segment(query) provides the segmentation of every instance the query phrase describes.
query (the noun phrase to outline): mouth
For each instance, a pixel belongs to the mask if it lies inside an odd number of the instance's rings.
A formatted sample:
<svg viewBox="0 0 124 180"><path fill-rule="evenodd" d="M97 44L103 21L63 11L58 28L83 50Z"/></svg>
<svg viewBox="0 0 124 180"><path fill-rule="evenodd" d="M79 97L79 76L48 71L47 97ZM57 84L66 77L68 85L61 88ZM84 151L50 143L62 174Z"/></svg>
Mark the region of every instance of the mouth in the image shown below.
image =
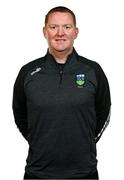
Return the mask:
<svg viewBox="0 0 124 180"><path fill-rule="evenodd" d="M55 39L55 41L59 42L63 42L67 40L65 39Z"/></svg>

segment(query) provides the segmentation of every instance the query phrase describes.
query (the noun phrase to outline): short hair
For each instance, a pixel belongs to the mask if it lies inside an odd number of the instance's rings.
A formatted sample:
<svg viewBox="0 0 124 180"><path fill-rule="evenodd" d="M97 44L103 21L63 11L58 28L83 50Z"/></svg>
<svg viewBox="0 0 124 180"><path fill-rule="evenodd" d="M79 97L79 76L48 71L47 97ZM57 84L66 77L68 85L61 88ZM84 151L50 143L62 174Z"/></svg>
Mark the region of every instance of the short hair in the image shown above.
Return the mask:
<svg viewBox="0 0 124 180"><path fill-rule="evenodd" d="M76 18L74 12L68 8L63 6L58 6L56 7L55 7L48 11L48 12L45 17L45 27L47 25L48 21L49 15L55 12L60 12L65 13L63 12L67 13L70 13L72 16L74 23L75 27L76 25Z"/></svg>

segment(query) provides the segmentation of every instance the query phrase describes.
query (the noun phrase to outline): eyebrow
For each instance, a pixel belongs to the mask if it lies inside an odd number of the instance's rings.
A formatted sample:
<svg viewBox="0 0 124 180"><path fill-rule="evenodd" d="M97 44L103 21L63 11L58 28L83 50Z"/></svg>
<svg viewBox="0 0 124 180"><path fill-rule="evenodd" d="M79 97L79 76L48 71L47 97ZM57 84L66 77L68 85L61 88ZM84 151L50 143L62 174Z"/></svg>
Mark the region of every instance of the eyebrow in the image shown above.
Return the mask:
<svg viewBox="0 0 124 180"><path fill-rule="evenodd" d="M48 26L60 26L57 24L48 24ZM61 26L67 26L67 25L71 26L75 26L71 24L64 24Z"/></svg>

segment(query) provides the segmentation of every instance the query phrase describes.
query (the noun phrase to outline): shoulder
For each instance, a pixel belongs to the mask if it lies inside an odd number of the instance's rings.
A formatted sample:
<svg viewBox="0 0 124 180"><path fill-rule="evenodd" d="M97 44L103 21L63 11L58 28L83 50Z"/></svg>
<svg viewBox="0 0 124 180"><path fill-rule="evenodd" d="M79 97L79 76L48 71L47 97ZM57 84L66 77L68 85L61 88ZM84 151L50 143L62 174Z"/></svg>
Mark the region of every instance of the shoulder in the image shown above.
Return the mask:
<svg viewBox="0 0 124 180"><path fill-rule="evenodd" d="M99 76L99 74L103 74L104 73L102 68L100 64L97 62L93 60L91 60L85 57L78 55L78 58L80 62L81 63L87 66L95 72L96 76Z"/></svg>
<svg viewBox="0 0 124 180"><path fill-rule="evenodd" d="M99 63L93 60L91 60L85 57L78 55L78 58L80 62L86 65L95 70L96 69L100 67Z"/></svg>
<svg viewBox="0 0 124 180"><path fill-rule="evenodd" d="M22 66L19 72L20 75L24 77L25 76L27 75L25 74L29 74L28 73L33 71L34 69L42 66L45 61L45 56L43 57L41 57L37 59L33 60Z"/></svg>
<svg viewBox="0 0 124 180"><path fill-rule="evenodd" d="M23 69L25 71L29 71L38 66L40 66L44 63L45 59L45 55L44 57L41 57L32 61L28 62L27 64L23 65L21 69Z"/></svg>

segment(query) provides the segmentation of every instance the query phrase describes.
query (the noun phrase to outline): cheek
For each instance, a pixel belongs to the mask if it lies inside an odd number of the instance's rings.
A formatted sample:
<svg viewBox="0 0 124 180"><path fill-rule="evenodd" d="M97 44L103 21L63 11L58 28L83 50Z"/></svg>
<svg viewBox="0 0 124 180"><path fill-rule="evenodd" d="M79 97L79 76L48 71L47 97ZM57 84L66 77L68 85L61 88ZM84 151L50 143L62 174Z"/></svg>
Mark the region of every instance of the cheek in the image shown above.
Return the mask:
<svg viewBox="0 0 124 180"><path fill-rule="evenodd" d="M74 33L67 34L67 37L72 41L77 37L76 33L72 32Z"/></svg>
<svg viewBox="0 0 124 180"><path fill-rule="evenodd" d="M47 34L47 38L50 39L54 38L56 36L56 32L48 32Z"/></svg>
<svg viewBox="0 0 124 180"><path fill-rule="evenodd" d="M73 40L74 42L75 36L72 35L68 37L68 39L72 44Z"/></svg>

